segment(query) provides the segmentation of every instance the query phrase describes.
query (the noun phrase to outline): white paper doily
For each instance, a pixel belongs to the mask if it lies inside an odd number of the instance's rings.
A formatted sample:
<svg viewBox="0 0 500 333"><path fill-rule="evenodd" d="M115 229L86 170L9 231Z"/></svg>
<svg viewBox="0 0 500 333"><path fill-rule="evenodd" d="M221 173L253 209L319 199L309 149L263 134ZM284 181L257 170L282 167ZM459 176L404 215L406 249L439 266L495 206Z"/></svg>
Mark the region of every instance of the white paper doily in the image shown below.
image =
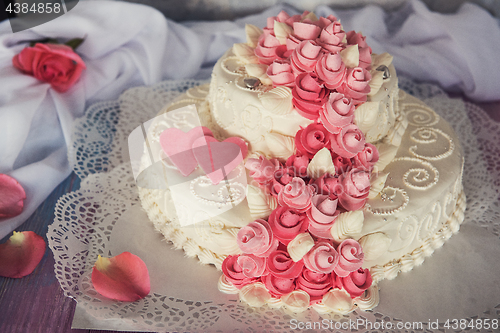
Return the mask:
<svg viewBox="0 0 500 333"><path fill-rule="evenodd" d="M128 157L127 137L130 132L142 123L154 117L162 107L188 89L205 82L186 80L182 81L166 81L152 87L141 87L128 90L116 101L99 103L87 109L86 116L76 122L69 158L75 172L82 180L80 190L62 196L56 205L54 222L49 228L47 236L55 258L55 274L66 296L74 298L88 313L99 319L121 319L129 324L131 330L162 331L244 331L254 332L277 331L296 331L290 321L292 317L278 310L249 308L231 296L224 295L216 290L219 273L212 267L199 265L160 241L160 236L153 231L152 224L146 221L138 199ZM499 200L500 178L500 124L494 122L478 107L458 99L451 99L437 86L416 83L400 77L400 88L423 100L453 126L459 137L465 153L464 185L467 199L466 223L486 229L496 245L500 234L500 209ZM123 251L136 252L148 265L152 281L152 292L145 298L133 303L112 302L99 296L93 288L90 279L91 270L98 255L113 256ZM414 332L433 332L426 321L421 327L397 330L396 324L410 320L378 312L383 307L385 296L389 304L391 299L382 289L380 306L371 312L355 312L344 319L354 321L367 321L380 326L358 328L369 332L385 331L380 323L392 323L391 331ZM486 302L466 317L458 317L457 320L498 320L500 316L500 305L496 298L494 303ZM294 318L299 322L323 323L315 311L309 311ZM494 329L484 330L475 325L469 332L494 332ZM441 331L454 331L451 321L449 329L440 326ZM331 331L330 327L321 326L318 331ZM439 320L444 324L445 318L435 317L428 320ZM186 265L191 268L172 270ZM408 305L408 312L416 310ZM490 253L479 253L487 258ZM444 255L437 252L435 256Z"/></svg>

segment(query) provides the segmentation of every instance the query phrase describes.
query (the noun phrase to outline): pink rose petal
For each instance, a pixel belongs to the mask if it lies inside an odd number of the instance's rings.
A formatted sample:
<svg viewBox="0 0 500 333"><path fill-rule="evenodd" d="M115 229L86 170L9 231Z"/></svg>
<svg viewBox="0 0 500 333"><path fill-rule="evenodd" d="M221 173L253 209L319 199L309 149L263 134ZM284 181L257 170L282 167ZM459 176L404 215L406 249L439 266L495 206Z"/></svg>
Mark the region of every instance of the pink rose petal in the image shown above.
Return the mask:
<svg viewBox="0 0 500 333"><path fill-rule="evenodd" d="M108 298L120 301L132 302L143 298L149 294L150 290L150 282L149 273L145 263L137 256L128 252L124 252L112 258L106 258L99 256L94 266L92 273L92 283L97 292Z"/></svg>
<svg viewBox="0 0 500 333"><path fill-rule="evenodd" d="M24 204L24 199L26 199L26 195L24 190L22 186L13 178L5 174L0 174L0 219L3 218L12 217L18 215L22 212Z"/></svg>
<svg viewBox="0 0 500 333"><path fill-rule="evenodd" d="M14 232L13 234L6 243L0 245L0 276L14 278L20 278L32 273L41 260L45 252L46 246L45 242L42 237L31 231L25 231L23 232Z"/></svg>

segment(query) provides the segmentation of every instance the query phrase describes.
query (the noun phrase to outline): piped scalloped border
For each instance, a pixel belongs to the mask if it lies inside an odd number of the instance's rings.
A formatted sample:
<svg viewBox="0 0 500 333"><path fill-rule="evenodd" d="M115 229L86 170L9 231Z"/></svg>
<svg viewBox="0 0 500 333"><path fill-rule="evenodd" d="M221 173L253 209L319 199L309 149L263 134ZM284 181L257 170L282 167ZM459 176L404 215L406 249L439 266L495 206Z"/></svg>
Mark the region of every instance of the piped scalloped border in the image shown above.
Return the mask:
<svg viewBox="0 0 500 333"><path fill-rule="evenodd" d="M466 197L462 186L462 189L457 200L454 212L448 220L437 233L432 236L427 238L422 246L405 255L398 259L383 265L377 265L370 268L370 270L374 283L377 283L385 279L392 280L401 272L407 272L420 265L424 262L425 258L431 256L435 250L443 246L443 245L451 236L459 231L460 227L464 220L464 214L466 207Z"/></svg>

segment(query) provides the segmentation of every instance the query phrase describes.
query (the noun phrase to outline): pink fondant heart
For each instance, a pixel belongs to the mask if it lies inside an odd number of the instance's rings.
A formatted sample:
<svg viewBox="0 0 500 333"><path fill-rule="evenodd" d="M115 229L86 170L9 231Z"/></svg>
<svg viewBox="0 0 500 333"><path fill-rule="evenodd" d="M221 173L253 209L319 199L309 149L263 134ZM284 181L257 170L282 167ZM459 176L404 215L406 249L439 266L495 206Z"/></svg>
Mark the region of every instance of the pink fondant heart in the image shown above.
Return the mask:
<svg viewBox="0 0 500 333"><path fill-rule="evenodd" d="M205 136L210 137L213 135L209 128L198 126L186 133L177 128L169 128L163 131L160 137L160 144L163 150L183 176L187 176L195 170L198 164L194 156L192 149L193 144L198 138L202 138Z"/></svg>
<svg viewBox="0 0 500 333"><path fill-rule="evenodd" d="M246 145L243 140L239 141L234 138L230 138L220 142L213 137L205 136L205 137L196 139L193 145L193 149L194 155L200 166L213 183L214 184L218 184L223 179L243 161L242 149L239 144L243 143L244 149L247 150Z"/></svg>

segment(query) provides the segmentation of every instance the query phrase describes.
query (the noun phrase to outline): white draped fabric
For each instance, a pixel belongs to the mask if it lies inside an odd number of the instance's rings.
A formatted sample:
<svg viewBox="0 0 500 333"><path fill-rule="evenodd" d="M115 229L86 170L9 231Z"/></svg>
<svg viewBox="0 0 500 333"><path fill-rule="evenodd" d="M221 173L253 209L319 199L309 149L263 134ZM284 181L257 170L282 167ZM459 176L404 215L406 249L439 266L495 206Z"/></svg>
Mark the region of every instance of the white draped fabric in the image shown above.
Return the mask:
<svg viewBox="0 0 500 333"><path fill-rule="evenodd" d="M0 24L0 173L8 174L18 180L25 189L27 196L23 213L13 218L0 220L0 238L4 237L28 218L58 184L71 173L67 158L67 145L71 137L73 121L84 114L86 108L96 102L116 99L126 89L134 86L149 85L168 79L195 78L208 78L213 64L233 43L245 41L244 25L248 22L263 27L268 16L274 16L282 9L291 14L299 13L294 9L283 5L275 6L260 14L232 21L176 23L165 18L161 13L150 7L122 2L82 1L68 13L52 21L25 31L13 33L7 20ZM388 13L376 6L367 6L361 9L337 11L325 6L316 7L315 13L319 16L335 15L340 18L345 29L360 31L368 37L367 41L375 53L388 52L394 55L394 63L398 71L419 81L432 81L450 91L459 92L476 101L500 100L500 85L496 83L500 73L500 64L497 59L500 49L500 29L498 20L480 7L466 3L456 14L441 14L429 11L421 1L411 0L406 6L395 12ZM33 40L39 40L49 37L65 41L78 37L86 39L77 51L88 66L79 81L66 93L58 93L48 84L20 72L12 66L12 58Z"/></svg>

